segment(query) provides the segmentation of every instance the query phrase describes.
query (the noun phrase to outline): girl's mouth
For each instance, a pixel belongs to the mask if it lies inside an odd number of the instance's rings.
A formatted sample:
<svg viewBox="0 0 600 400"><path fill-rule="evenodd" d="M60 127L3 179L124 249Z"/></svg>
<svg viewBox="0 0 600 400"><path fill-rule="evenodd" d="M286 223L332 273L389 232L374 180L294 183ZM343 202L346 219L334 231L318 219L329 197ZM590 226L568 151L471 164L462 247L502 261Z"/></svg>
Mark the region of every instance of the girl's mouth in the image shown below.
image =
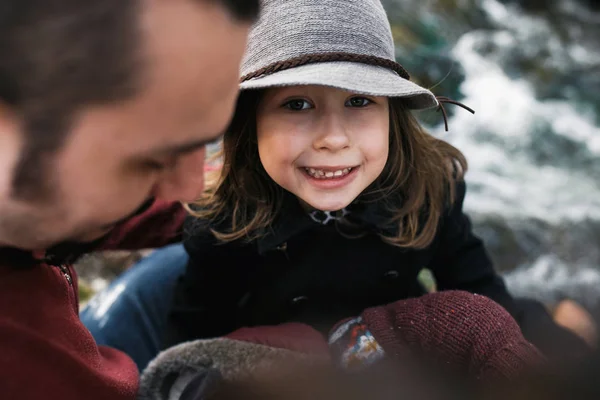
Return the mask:
<svg viewBox="0 0 600 400"><path fill-rule="evenodd" d="M356 167L350 167L334 169L325 169L319 168L303 167L304 171L310 176L316 179L326 180L331 179L337 179L342 178L350 174Z"/></svg>
<svg viewBox="0 0 600 400"><path fill-rule="evenodd" d="M351 183L357 176L360 166L349 167L341 166L337 166L335 167L304 167L300 168L303 174L313 186L322 190L330 190L342 188Z"/></svg>

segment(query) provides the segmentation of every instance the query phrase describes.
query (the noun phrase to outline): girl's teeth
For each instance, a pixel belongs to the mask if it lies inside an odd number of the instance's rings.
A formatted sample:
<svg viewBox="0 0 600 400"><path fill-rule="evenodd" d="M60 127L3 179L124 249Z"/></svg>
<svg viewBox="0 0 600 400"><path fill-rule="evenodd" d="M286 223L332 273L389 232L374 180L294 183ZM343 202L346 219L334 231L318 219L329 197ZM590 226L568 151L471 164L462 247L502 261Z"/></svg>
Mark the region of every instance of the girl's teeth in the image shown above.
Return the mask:
<svg viewBox="0 0 600 400"><path fill-rule="evenodd" d="M334 171L328 171L326 172L322 170L318 170L313 168L305 168L308 174L314 177L319 179L336 178L344 176L351 172L352 168L346 168L342 170Z"/></svg>

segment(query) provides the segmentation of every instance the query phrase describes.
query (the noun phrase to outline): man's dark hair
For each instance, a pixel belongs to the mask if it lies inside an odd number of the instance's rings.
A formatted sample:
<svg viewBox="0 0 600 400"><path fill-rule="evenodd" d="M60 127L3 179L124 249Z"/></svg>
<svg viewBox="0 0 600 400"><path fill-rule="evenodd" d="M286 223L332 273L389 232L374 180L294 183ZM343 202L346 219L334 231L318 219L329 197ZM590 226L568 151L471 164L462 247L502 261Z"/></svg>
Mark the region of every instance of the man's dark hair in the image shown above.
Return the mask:
<svg viewBox="0 0 600 400"><path fill-rule="evenodd" d="M259 13L260 5L260 0L209 0L214 3L218 3L224 5L228 11L229 10L232 15L238 19L245 21L254 21L257 17Z"/></svg>
<svg viewBox="0 0 600 400"><path fill-rule="evenodd" d="M12 107L23 120L25 136L24 147L13 178L13 192L15 196L32 200L50 190L47 178L43 179L47 163L55 151L64 143L72 117L80 109L91 105L108 103L129 98L137 93L141 85L140 37L137 21L143 0L0 0L0 102ZM192 0L213 2L223 6L237 19L250 22L256 18L259 8L259 0Z"/></svg>

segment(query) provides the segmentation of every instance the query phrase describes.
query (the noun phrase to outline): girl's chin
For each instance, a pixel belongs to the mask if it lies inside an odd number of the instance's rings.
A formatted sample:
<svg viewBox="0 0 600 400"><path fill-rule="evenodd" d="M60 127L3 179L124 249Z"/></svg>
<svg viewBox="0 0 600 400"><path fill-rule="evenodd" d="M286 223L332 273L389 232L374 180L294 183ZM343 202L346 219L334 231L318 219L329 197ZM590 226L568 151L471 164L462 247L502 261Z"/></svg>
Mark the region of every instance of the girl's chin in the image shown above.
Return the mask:
<svg viewBox="0 0 600 400"><path fill-rule="evenodd" d="M308 210L318 210L326 212L331 212L340 210L345 208L350 205L353 201L346 201L326 202L312 201L308 201L304 199L299 199L303 207Z"/></svg>

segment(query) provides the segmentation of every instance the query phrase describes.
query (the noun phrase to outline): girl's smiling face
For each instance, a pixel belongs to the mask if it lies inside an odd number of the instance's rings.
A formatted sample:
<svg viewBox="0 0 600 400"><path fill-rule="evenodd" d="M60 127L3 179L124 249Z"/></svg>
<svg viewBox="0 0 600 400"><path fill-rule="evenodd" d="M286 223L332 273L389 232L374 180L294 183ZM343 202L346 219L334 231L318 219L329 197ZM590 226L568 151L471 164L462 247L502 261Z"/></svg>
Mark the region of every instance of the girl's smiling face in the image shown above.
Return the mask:
<svg viewBox="0 0 600 400"><path fill-rule="evenodd" d="M360 95L334 88L321 86L293 86L269 89L264 96L257 110L257 127L258 149L261 162L266 171L275 182L315 209L326 211L339 210L349 205L370 185L380 176L387 162L389 150L389 105L386 97Z"/></svg>

